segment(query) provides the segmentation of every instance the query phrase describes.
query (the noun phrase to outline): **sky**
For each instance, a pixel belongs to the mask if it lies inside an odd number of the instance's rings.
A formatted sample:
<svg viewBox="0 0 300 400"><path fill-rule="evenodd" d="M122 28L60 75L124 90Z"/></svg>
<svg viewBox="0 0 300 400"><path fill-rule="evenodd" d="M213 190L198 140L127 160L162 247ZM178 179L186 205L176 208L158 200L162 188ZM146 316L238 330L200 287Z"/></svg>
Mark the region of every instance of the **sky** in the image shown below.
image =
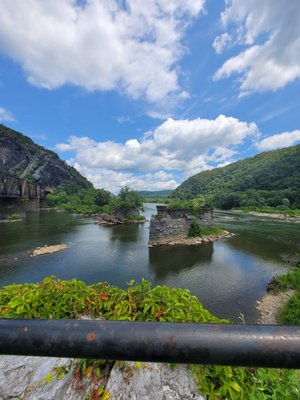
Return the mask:
<svg viewBox="0 0 300 400"><path fill-rule="evenodd" d="M117 193L121 187L128 186L137 190L156 190L173 189L190 176L205 170L226 165L264 151L300 144L300 0L76 0L0 0L0 123L27 135L37 143L56 152L96 186Z"/></svg>

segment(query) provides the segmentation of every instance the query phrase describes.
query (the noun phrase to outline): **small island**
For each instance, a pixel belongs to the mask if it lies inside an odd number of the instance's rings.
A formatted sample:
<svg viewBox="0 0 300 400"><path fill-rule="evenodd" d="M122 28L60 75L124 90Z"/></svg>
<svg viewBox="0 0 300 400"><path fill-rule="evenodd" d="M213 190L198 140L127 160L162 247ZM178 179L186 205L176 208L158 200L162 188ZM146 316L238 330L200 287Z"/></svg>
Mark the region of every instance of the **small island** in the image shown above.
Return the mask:
<svg viewBox="0 0 300 400"><path fill-rule="evenodd" d="M69 247L65 244L56 244L54 245L45 245L41 247L38 247L30 252L30 256L33 257L39 256L41 255L52 254L66 249Z"/></svg>
<svg viewBox="0 0 300 400"><path fill-rule="evenodd" d="M122 188L117 196L111 196L109 205L104 209L109 212L104 212L97 215L96 219L99 224L108 226L115 225L137 223L145 223L145 217L140 215L140 212L143 208L143 201L142 197L138 193L138 192L127 187Z"/></svg>
<svg viewBox="0 0 300 400"><path fill-rule="evenodd" d="M195 210L197 211L187 208L167 208L167 206L161 205L157 205L157 215L152 216L150 221L149 240L148 245L151 247L165 245L195 245L233 236L234 234L213 225L213 208L206 204Z"/></svg>

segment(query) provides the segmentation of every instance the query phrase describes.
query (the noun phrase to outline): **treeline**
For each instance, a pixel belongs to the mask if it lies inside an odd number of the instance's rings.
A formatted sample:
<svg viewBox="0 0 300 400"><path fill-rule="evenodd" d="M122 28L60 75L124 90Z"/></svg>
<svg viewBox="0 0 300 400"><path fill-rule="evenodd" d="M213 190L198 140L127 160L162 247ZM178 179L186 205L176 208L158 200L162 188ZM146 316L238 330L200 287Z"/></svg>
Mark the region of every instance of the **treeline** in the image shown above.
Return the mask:
<svg viewBox="0 0 300 400"><path fill-rule="evenodd" d="M144 202L151 203L167 203L170 195L171 195L172 191L173 190L160 190L158 191L141 191L137 192L143 197Z"/></svg>
<svg viewBox="0 0 300 400"><path fill-rule="evenodd" d="M253 207L251 208L276 207L283 211L296 209L300 209L300 145L273 151L265 152L253 157L233 163L225 167L202 172L189 178L178 187L172 194L172 198L183 199L192 199L200 195L205 197L205 201L221 209L242 208Z"/></svg>
<svg viewBox="0 0 300 400"><path fill-rule="evenodd" d="M83 214L99 214L101 213L114 214L118 213L126 217L134 210L141 210L143 205L142 198L138 193L138 192L127 187L122 188L118 194L119 195L114 195L110 192L103 189L94 189L96 188L83 189L79 186L71 182L61 187L56 189L55 192L47 196L47 203L49 207L57 207L65 210Z"/></svg>

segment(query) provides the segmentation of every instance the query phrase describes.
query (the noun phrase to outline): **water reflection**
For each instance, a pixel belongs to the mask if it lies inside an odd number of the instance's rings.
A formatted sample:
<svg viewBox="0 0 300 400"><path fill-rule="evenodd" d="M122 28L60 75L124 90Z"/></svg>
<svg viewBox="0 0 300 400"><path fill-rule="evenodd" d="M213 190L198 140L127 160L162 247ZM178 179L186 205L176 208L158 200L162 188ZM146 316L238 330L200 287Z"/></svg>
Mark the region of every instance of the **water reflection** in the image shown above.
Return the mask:
<svg viewBox="0 0 300 400"><path fill-rule="evenodd" d="M108 229L110 238L111 241L114 242L118 241L123 242L135 242L139 239L140 229L141 226L136 224L125 224L127 225L122 225L105 227L103 228Z"/></svg>
<svg viewBox="0 0 300 400"><path fill-rule="evenodd" d="M149 261L151 270L155 273L156 277L163 278L170 274L180 273L184 270L190 269L196 265L210 263L212 258L213 250L213 243L207 243L200 246L192 246L186 247L182 246L166 247L159 247L149 248Z"/></svg>
<svg viewBox="0 0 300 400"><path fill-rule="evenodd" d="M299 234L300 226L294 223L268 218L264 219L249 215L232 212L215 212L215 219L216 223L237 234L228 241L229 246L242 251L250 255L254 255L265 261L273 261L280 262L293 254L297 248L300 249Z"/></svg>
<svg viewBox="0 0 300 400"><path fill-rule="evenodd" d="M50 211L52 212L26 212L25 218L21 221L6 223L2 223L0 229L0 256L21 251L29 250L38 246L54 244L67 233L74 232L78 229L78 218L74 217L70 218L69 214Z"/></svg>
<svg viewBox="0 0 300 400"><path fill-rule="evenodd" d="M267 261L274 261L278 262L282 261L282 254L286 254L287 250L286 244L280 243L268 238L264 236L258 241L258 236L251 233L246 232L242 235L237 235L232 238L227 244L231 247L243 251L243 252L253 256L254 255L258 256L261 259ZM276 247L276 251L274 251L274 247Z"/></svg>

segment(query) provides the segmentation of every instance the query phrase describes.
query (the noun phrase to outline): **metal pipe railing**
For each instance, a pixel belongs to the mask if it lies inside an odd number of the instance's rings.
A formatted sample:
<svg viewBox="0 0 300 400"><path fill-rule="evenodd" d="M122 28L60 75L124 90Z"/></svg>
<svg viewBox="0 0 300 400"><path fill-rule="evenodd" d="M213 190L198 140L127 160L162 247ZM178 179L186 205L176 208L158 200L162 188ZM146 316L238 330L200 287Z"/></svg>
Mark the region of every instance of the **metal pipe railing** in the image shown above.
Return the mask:
<svg viewBox="0 0 300 400"><path fill-rule="evenodd" d="M282 368L300 368L300 326L207 324L142 322L69 320L34 320L0 319L0 354L68 357L75 358L94 358L99 359L181 363Z"/></svg>

